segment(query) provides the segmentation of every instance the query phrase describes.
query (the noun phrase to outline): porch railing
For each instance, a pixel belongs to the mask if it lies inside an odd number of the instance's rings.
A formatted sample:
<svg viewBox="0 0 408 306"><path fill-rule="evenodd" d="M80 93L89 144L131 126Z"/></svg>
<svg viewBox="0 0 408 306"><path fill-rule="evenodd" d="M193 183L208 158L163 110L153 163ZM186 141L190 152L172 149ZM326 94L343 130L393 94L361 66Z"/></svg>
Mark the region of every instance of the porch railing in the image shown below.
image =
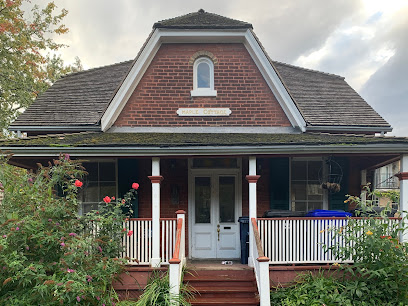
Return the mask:
<svg viewBox="0 0 408 306"><path fill-rule="evenodd" d="M270 305L270 290L269 267L269 258L265 257L265 255L261 243L258 227L255 218L252 218L251 221L253 232L255 244L250 251L252 256L254 269L255 274L256 278L260 301L260 306Z"/></svg>
<svg viewBox="0 0 408 306"><path fill-rule="evenodd" d="M152 256L152 218L133 218L124 223L124 228L134 233L131 235L126 235L123 239L124 250L122 253L122 257L129 257L128 264L148 265ZM161 264L168 264L174 251L176 228L176 218L160 218L161 234Z"/></svg>
<svg viewBox="0 0 408 306"><path fill-rule="evenodd" d="M180 293L180 287L182 279L183 272L183 268L186 262L185 251L186 242L185 237L185 211L180 210L176 212L177 214L177 228L175 246L173 255L169 262L169 281L171 305L178 305L178 297Z"/></svg>
<svg viewBox="0 0 408 306"><path fill-rule="evenodd" d="M339 262L334 253L329 250L326 253L325 245L329 247L335 244L342 246L346 246L345 239L340 236L335 236L334 231L339 231L347 225L348 218L335 218L259 218L257 222L259 229L261 242L266 256L270 258L270 264L295 264L314 263L318 264ZM382 222L399 222L399 218L391 218ZM362 218L352 218L364 223L366 219ZM363 234L363 231L358 233L354 233L357 237ZM341 262L353 262L350 259Z"/></svg>

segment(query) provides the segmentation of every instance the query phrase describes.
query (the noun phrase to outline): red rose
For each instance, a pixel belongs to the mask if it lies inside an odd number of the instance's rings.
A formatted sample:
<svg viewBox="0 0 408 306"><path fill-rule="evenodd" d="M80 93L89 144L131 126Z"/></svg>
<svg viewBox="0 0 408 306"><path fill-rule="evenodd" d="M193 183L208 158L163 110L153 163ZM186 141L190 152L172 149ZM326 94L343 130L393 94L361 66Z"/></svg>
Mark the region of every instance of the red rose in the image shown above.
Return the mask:
<svg viewBox="0 0 408 306"><path fill-rule="evenodd" d="M74 184L76 187L82 187L83 185L83 183L81 182L82 181L76 180Z"/></svg>
<svg viewBox="0 0 408 306"><path fill-rule="evenodd" d="M127 236L132 236L133 235L133 231L131 229L129 232L128 230Z"/></svg>
<svg viewBox="0 0 408 306"><path fill-rule="evenodd" d="M106 203L110 203L111 202L111 198L108 196L107 196L103 198L103 201Z"/></svg>
<svg viewBox="0 0 408 306"><path fill-rule="evenodd" d="M137 183L133 183L132 186L133 189L138 190L139 186L139 184Z"/></svg>

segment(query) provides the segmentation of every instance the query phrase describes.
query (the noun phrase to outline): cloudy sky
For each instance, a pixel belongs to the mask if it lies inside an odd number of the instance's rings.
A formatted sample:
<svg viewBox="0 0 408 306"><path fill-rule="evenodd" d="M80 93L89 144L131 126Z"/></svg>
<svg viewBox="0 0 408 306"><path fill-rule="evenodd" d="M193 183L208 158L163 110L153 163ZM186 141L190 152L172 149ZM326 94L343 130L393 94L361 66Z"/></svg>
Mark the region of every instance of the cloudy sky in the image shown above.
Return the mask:
<svg viewBox="0 0 408 306"><path fill-rule="evenodd" d="M341 75L346 77L346 81L394 127L393 135L408 137L408 0L279 0L208 0L204 1L188 0L67 0L53 0L59 8L65 8L70 12L64 22L71 32L57 39L70 47L60 51L65 62L73 62L78 55L86 69L127 60L134 58L150 32L154 22L192 12L202 8L206 11L249 22L253 24L255 32L272 58L279 61ZM46 0L37 0L38 4Z"/></svg>

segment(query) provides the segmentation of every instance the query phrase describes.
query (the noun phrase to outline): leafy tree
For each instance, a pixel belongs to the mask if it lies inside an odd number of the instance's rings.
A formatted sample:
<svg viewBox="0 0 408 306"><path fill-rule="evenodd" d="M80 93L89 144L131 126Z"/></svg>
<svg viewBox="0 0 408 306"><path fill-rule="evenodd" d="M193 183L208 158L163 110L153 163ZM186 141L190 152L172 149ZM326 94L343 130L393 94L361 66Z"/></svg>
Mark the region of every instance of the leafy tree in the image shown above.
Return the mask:
<svg viewBox="0 0 408 306"><path fill-rule="evenodd" d="M74 66L64 66L62 59L58 55L50 56L48 52L54 52L65 46L54 41L51 37L56 34L60 35L68 32L68 28L61 22L67 14L67 10L63 9L59 12L53 2L48 3L44 8L34 5L29 13L24 12L23 6L31 6L26 0L0 0L0 131L8 126L18 115L22 111L30 105L38 95L44 91L57 79L63 74L82 69L79 59Z"/></svg>

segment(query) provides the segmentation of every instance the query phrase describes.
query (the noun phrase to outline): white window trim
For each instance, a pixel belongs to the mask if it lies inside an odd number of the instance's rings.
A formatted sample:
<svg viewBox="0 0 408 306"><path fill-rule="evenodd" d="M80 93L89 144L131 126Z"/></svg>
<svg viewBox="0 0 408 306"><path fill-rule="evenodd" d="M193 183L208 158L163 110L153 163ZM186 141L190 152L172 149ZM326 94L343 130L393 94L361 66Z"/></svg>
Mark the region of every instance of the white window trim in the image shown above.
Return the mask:
<svg viewBox="0 0 408 306"><path fill-rule="evenodd" d="M193 89L191 92L191 96L217 96L217 92L214 88L214 64L212 60L206 57L200 57L195 60L193 67ZM206 63L209 65L210 69L210 88L198 88L197 75L197 71L198 65L201 63Z"/></svg>

